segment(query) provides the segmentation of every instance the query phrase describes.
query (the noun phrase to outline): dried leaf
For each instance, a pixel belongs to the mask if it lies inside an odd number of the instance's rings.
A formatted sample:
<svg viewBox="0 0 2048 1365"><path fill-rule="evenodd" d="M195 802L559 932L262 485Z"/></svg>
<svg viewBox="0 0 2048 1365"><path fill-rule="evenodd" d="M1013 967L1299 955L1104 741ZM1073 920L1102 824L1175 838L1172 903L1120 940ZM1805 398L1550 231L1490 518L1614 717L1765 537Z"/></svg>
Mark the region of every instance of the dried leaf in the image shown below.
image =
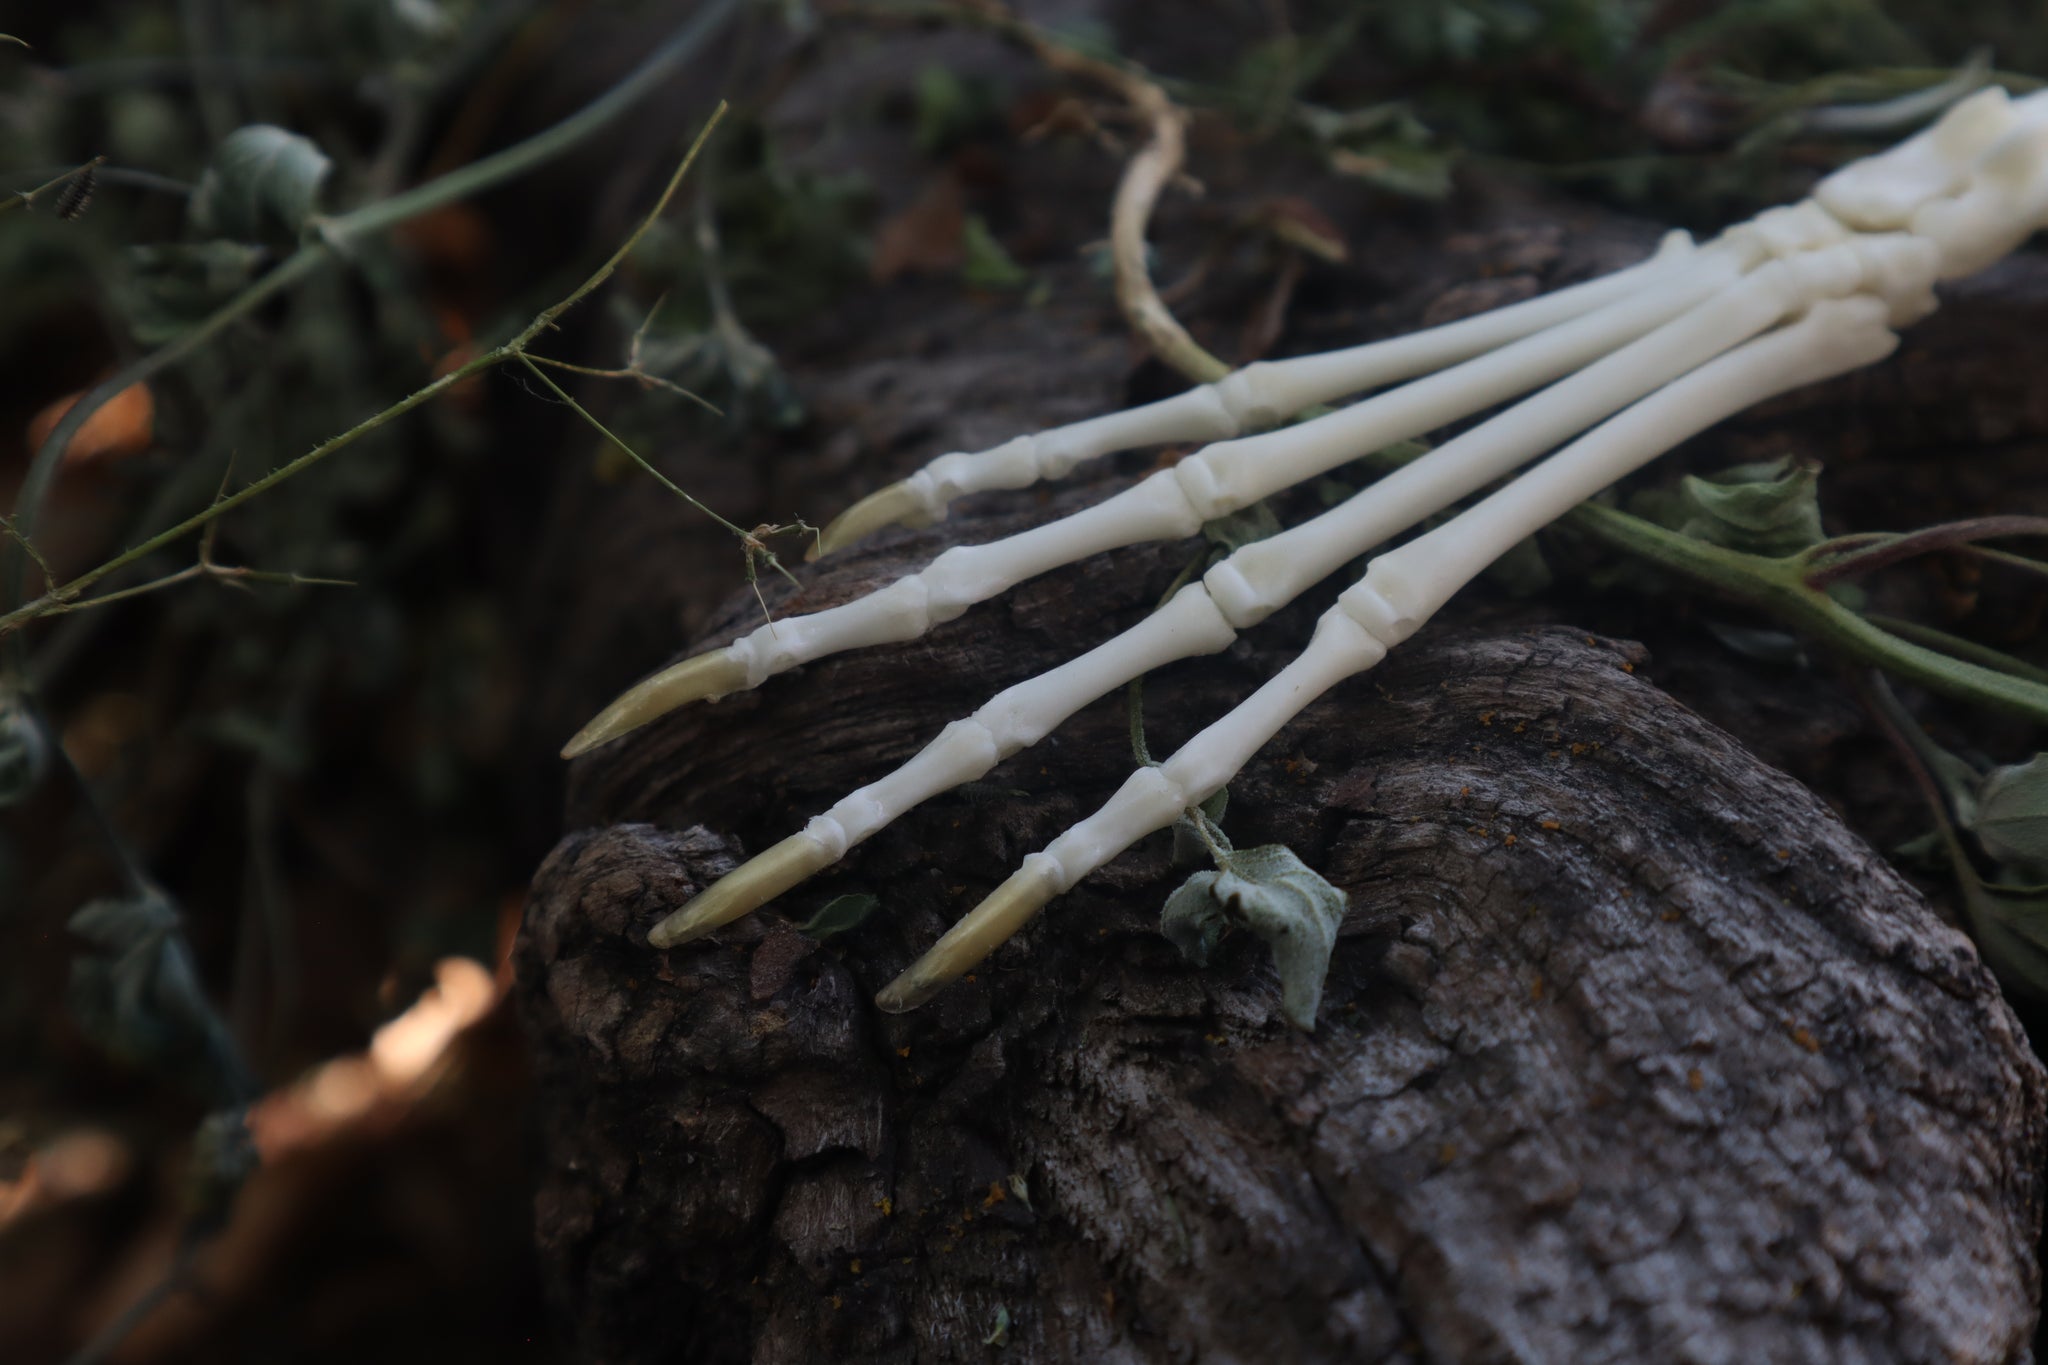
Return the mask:
<svg viewBox="0 0 2048 1365"><path fill-rule="evenodd" d="M906 274L946 274L960 267L965 259L963 240L965 228L964 192L958 179L950 173L937 177L911 205L882 224L876 234L868 268L873 281L881 284Z"/></svg>
<svg viewBox="0 0 2048 1365"><path fill-rule="evenodd" d="M1280 196L1265 202L1257 216L1263 227L1275 237L1328 262L1343 263L1349 259L1349 250L1341 232L1331 219L1308 200L1299 196Z"/></svg>

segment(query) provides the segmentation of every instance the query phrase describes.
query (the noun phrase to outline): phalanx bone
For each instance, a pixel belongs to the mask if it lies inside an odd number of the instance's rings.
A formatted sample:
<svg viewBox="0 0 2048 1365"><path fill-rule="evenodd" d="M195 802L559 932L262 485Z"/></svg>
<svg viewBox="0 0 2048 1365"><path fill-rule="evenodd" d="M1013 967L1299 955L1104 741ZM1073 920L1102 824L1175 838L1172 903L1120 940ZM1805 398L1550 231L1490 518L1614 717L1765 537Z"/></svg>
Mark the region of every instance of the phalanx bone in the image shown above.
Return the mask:
<svg viewBox="0 0 2048 1365"><path fill-rule="evenodd" d="M1114 547L1195 534L1203 524L1362 456L1529 395L1314 519L1230 554L1136 627L1061 666L1003 691L889 775L853 793L659 923L648 937L657 948L688 942L796 887L923 800L977 778L1107 692L1175 659L1215 652L1342 566L1550 450L1556 453L1435 529L1377 557L1319 621L1307 649L1280 673L1161 764L1138 769L1103 807L1035 854L877 997L884 1009L910 1009L973 967L1077 881L1219 790L1292 716L1340 680L1374 666L1500 554L1615 481L1700 431L1766 398L1876 362L1897 346L1895 331L1934 309L1933 284L1986 268L2048 222L2048 92L2014 101L1995 87L1971 96L1904 144L1835 171L1801 204L1770 210L1700 246L1675 232L1641 265L1451 325L1345 350L1250 366L1173 398L1018 439L979 454L949 454L853 506L822 533L827 553L890 524L929 524L963 493L1028 487L1119 449L1206 440L1202 450L1091 508L1001 541L948 549L923 570L850 604L777 622L649 677L605 709L563 751L571 757L687 703L757 686L787 668L850 648L908 640L1031 577ZM1371 389L1375 396L1294 426L1247 435L1307 409Z"/></svg>

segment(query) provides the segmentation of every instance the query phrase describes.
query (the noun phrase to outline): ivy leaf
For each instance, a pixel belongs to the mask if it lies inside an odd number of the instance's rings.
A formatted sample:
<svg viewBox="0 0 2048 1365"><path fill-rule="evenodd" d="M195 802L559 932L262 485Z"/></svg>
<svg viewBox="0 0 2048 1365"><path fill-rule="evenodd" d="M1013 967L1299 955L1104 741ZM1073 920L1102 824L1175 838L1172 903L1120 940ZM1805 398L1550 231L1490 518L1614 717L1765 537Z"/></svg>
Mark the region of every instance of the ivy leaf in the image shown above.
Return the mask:
<svg viewBox="0 0 2048 1365"><path fill-rule="evenodd" d="M1686 476L1673 503L1652 517L1694 539L1741 552L1778 558L1790 554L1824 540L1817 495L1820 466L1817 461L1784 458L1732 467L1711 476Z"/></svg>
<svg viewBox="0 0 2048 1365"><path fill-rule="evenodd" d="M313 213L320 189L333 163L309 138L272 125L258 124L240 128L223 139L197 189L192 208L194 221L204 233L245 241L263 241L282 233L295 238Z"/></svg>
<svg viewBox="0 0 2048 1365"><path fill-rule="evenodd" d="M1161 931L1195 966L1207 963L1226 925L1243 925L1267 944L1282 982L1282 1011L1296 1027L1312 1032L1337 932L1348 907L1348 897L1280 844L1232 852L1227 869L1195 873L1168 898L1162 914Z"/></svg>
<svg viewBox="0 0 2048 1365"><path fill-rule="evenodd" d="M2025 763L1997 768L1985 777L1976 794L1975 808L1965 821L1988 855L2001 863L2015 863L2031 867L2048 867L2048 754L2037 754Z"/></svg>
<svg viewBox="0 0 2048 1365"><path fill-rule="evenodd" d="M871 894L853 893L840 896L829 902L798 928L798 932L813 939L822 941L853 930L866 920L879 906L880 900Z"/></svg>

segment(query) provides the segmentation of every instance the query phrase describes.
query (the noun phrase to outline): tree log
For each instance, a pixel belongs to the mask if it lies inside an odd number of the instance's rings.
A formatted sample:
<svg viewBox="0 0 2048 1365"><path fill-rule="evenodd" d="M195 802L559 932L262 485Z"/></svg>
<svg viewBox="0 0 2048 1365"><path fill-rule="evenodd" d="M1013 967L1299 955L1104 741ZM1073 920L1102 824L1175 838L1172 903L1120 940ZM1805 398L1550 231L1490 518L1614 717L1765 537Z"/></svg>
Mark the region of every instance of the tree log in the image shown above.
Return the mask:
<svg viewBox="0 0 2048 1365"><path fill-rule="evenodd" d="M1164 836L1146 842L1076 889L975 975L908 1017L878 1014L869 997L1020 858L1095 806L1132 767L1123 697L1105 700L971 790L931 801L775 908L798 919L851 890L879 895L883 907L857 930L820 945L772 910L675 952L647 948L646 929L734 862L907 755L996 687L1054 664L1148 609L1190 547L1122 551L1052 575L909 644L825 661L723 702L677 715L579 765L570 834L538 873L519 959L552 1161L537 1215L545 1258L582 1350L600 1360L986 1360L992 1336L1018 1361L2013 1360L2026 1358L2036 1310L2043 1073L1975 950L1813 795L1640 677L1641 648L1468 607L1308 709L1233 782L1227 825L1239 845L1284 841L1352 897L1315 1033L1288 1028L1262 947L1239 934L1207 970L1187 966L1155 931L1160 905L1182 876ZM1284 663L1321 601L1295 607L1221 656L1170 668L1147 687L1153 748L1164 753ZM984 540L1021 520L985 512L818 565L799 605L824 607L911 569L946 539ZM706 645L754 624L746 595L728 605Z"/></svg>

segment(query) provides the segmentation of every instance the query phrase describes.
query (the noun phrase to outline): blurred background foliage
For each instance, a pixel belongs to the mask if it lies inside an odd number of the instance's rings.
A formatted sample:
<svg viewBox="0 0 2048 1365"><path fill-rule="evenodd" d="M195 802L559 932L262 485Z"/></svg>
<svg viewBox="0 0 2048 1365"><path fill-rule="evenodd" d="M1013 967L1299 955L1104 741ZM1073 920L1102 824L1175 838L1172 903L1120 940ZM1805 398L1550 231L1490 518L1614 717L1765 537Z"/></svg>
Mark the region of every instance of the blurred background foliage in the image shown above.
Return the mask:
<svg viewBox="0 0 2048 1365"><path fill-rule="evenodd" d="M486 374L223 521L211 561L349 586L234 585L205 579L41 623L3 643L0 695L33 695L58 744L52 751L15 706L0 734L0 1139L0 1250L38 1167L49 1190L62 1142L98 1133L130 1173L185 1154L218 1086L179 1084L173 1049L119 1046L193 1007L191 1066L220 1070L218 1026L265 1101L373 1052L378 1029L459 996L447 960L502 964L527 875L556 835L561 783L530 681L550 647L524 616L535 547L573 486L638 476L525 378ZM678 75L655 117L681 120L659 137L621 130L536 173L373 237L115 406L67 451L35 547L61 579L91 566L397 400L520 326L608 253L719 93L736 106L680 205L645 241L618 285L564 327L553 355L628 376L579 389L637 450L740 445L762 431L813 446L830 442L783 358L783 340L901 277L932 278L1027 309L1044 301L1045 216L1065 214L1070 254L1106 231L1107 197L1045 208L986 194L990 164L1050 139L1100 187L1131 130L1027 66L890 58L910 31L974 22L946 5L763 0L743 6L715 56ZM98 156L89 204L65 217L51 195L0 218L0 506L9 506L60 403L202 319L318 230L318 216L381 200L565 117L694 10L687 2L599 6L572 0L85 1L12 14L0 53L0 190L24 192ZM2023 91L2048 67L2048 30L2037 0L1193 0L1185 5L1019 5L1077 47L1139 60L1197 117L1194 159L1256 150L1294 177L1357 181L1390 213L1453 195L1466 175L1533 177L1662 221L1706 229L1799 192L1818 173L1911 127L1842 128L1827 109L1986 79ZM475 1170L506 1188L449 1208L448 1240L487 1225L509 1242L464 1268L470 1329L498 1342L542 1331L525 1280L519 1146ZM49 1350L105 1325L150 1277L78 1275L38 1294L72 1295L60 1320L0 1301L0 1328ZM798 119L777 102L839 60L882 75ZM517 1107L516 1047L503 1030L471 1096ZM193 563L187 544L109 586L129 586ZM445 1166L461 1122L440 1113L430 1144ZM157 948L122 978L121 954L144 941Z"/></svg>

